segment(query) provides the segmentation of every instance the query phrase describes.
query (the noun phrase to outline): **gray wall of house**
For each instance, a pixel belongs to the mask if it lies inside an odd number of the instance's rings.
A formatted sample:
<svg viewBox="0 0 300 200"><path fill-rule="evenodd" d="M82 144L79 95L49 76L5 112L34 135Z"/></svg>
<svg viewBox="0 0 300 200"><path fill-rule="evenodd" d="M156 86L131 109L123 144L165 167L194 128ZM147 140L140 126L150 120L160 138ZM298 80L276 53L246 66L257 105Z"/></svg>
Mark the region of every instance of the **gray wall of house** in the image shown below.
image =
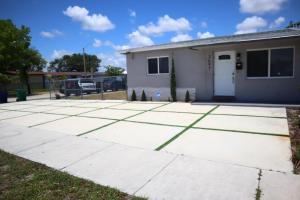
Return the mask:
<svg viewBox="0 0 300 200"><path fill-rule="evenodd" d="M185 48L144 52L129 54L127 56L128 89L143 88L170 88L170 82L169 74L147 75L147 57L164 56L169 56L170 64L171 69L171 59L173 55L176 71L177 88L195 88L195 96L196 100L211 100L214 95L214 52L219 51L224 51L233 50L242 54L243 70L236 70L235 87L235 96L237 100L242 101L271 102L300 102L300 38L291 38L287 39L283 39L243 43L227 45L218 45L214 46L200 47L195 50ZM281 47L290 47L294 47L294 77L290 78L271 78L249 79L246 74L247 70L246 55L247 50L254 49Z"/></svg>

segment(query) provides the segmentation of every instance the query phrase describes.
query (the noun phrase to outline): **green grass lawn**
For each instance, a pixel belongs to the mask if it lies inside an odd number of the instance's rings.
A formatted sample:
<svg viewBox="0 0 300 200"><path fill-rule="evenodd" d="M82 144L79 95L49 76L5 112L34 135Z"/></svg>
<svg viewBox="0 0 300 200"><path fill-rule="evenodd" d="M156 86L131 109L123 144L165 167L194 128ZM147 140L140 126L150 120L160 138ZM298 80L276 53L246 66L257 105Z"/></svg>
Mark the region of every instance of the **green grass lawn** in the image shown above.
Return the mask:
<svg viewBox="0 0 300 200"><path fill-rule="evenodd" d="M62 199L66 200L73 199L85 199L122 200L137 200L142 198L133 197L114 189L96 184L90 181L75 177L66 173L55 170L41 164L37 163L12 155L0 150L0 199L12 199L10 200L27 199L54 199L52 200Z"/></svg>

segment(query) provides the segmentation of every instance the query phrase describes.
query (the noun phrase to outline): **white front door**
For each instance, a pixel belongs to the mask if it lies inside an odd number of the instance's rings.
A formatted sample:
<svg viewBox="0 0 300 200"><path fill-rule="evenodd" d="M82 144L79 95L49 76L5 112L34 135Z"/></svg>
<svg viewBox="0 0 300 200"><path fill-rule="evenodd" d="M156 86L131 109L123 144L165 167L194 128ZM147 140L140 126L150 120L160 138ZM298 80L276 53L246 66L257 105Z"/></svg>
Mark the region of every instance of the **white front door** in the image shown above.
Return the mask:
<svg viewBox="0 0 300 200"><path fill-rule="evenodd" d="M235 51L224 51L222 52L215 52L214 71L214 95L217 96L235 96Z"/></svg>

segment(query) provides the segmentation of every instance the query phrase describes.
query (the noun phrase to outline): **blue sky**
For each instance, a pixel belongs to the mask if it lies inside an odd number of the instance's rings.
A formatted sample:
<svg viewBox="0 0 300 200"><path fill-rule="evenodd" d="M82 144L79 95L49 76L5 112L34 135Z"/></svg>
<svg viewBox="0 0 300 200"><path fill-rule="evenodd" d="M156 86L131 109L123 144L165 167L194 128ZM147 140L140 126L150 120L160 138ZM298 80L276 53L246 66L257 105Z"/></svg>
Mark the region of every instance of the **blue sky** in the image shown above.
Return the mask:
<svg viewBox="0 0 300 200"><path fill-rule="evenodd" d="M193 0L118 0L83 0L79 1L69 0L2 0L0 4L0 19L11 19L17 26L24 25L31 27L32 46L39 50L46 60L50 61L65 54L81 52L84 46L87 53L95 54L103 60L102 66L110 64L118 66L125 67L125 57L117 53L119 49L170 42L209 37L271 30L285 27L291 21L300 21L300 0L211 0L207 1Z"/></svg>

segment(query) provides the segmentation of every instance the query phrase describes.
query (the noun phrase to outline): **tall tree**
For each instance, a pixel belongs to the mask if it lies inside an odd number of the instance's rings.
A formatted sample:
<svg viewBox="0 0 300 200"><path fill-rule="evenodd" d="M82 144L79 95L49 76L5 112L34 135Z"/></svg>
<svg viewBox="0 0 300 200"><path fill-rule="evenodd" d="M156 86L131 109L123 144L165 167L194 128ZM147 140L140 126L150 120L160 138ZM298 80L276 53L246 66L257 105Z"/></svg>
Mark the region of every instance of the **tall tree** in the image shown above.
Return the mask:
<svg viewBox="0 0 300 200"><path fill-rule="evenodd" d="M32 94L31 89L29 82L28 70L29 71L41 71L44 67L46 65L46 61L43 59L38 51L34 49L29 49L25 52L24 53L25 57L23 61L20 65L19 70L20 82L27 86L27 90L28 94Z"/></svg>
<svg viewBox="0 0 300 200"><path fill-rule="evenodd" d="M66 72L75 71L82 72L84 71L83 54L79 54L65 55L60 58L58 58L50 62L48 69L48 71L61 72ZM94 71L92 72L98 71L98 67L100 66L101 60L95 55L93 55L85 54L86 64L86 70L89 72Z"/></svg>
<svg viewBox="0 0 300 200"><path fill-rule="evenodd" d="M176 102L177 101L176 88L176 78L175 69L174 58L172 58L172 65L170 77L170 91L172 99L172 101Z"/></svg>
<svg viewBox="0 0 300 200"><path fill-rule="evenodd" d="M123 68L117 67L115 67L110 65L106 67L105 68L105 75L110 76L117 76L122 75L125 70Z"/></svg>
<svg viewBox="0 0 300 200"><path fill-rule="evenodd" d="M46 64L46 62L38 52L30 47L31 41L30 33L30 29L26 26L22 26L19 28L14 25L11 20L0 20L0 72L5 74L8 70L19 71L21 82L27 85L28 93L31 94L30 86L28 80L28 70L34 70L41 71Z"/></svg>

